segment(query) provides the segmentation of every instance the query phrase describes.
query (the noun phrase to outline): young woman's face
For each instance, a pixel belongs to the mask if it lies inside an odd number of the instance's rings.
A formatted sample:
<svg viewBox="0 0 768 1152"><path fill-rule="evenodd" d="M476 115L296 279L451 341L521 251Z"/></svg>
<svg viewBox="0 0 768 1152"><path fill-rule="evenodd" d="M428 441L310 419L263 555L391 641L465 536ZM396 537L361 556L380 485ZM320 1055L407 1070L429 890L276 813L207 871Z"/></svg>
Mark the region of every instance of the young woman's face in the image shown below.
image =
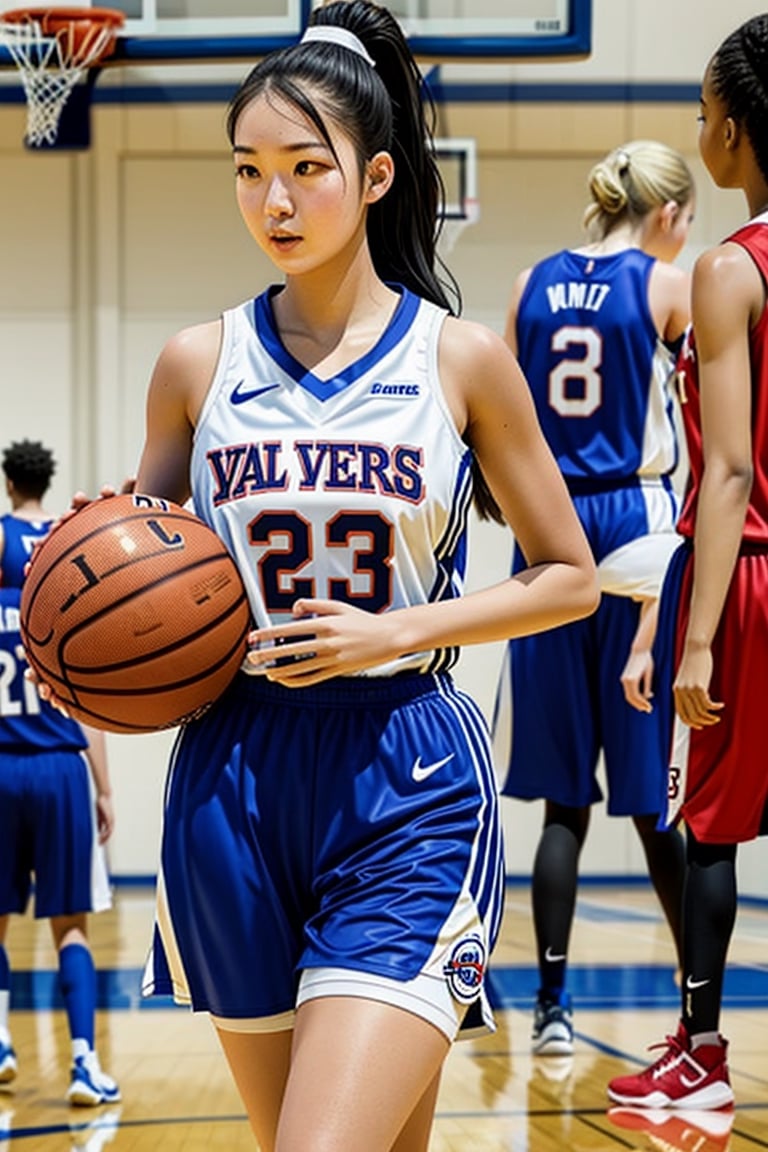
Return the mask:
<svg viewBox="0 0 768 1152"><path fill-rule="evenodd" d="M730 187L729 178L731 154L725 146L727 130L727 111L721 100L713 92L711 82L711 64L706 70L702 83L698 121L699 125L698 147L701 158L710 175L718 187Z"/></svg>
<svg viewBox="0 0 768 1152"><path fill-rule="evenodd" d="M293 275L316 269L347 250L350 245L364 236L366 199L362 191L357 157L351 140L331 120L327 120L336 157L313 123L296 107L274 94L257 97L243 112L237 122L233 152L237 182L237 200L243 219L258 245L284 273Z"/></svg>

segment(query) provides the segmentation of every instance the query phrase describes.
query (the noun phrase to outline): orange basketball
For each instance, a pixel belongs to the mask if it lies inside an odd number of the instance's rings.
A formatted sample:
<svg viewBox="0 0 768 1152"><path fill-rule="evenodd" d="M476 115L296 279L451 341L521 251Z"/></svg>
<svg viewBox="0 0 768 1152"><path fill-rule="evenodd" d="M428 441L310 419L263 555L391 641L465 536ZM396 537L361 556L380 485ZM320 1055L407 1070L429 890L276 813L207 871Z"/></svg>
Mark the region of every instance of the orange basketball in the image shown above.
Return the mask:
<svg viewBox="0 0 768 1152"><path fill-rule="evenodd" d="M195 515L168 501L133 493L96 500L55 527L36 551L23 586L21 601L21 633L29 663L76 720L110 731L134 734L175 726L201 713L230 684L244 656L251 621L247 598L237 567L219 537Z"/></svg>

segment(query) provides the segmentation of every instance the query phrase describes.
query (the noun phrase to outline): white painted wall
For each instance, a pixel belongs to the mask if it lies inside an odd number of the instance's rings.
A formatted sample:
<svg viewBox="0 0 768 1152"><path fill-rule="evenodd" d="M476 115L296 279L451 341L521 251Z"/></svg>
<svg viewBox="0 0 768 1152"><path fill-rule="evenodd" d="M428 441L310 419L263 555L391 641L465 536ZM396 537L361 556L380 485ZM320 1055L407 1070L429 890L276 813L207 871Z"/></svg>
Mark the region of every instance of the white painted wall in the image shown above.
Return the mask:
<svg viewBox="0 0 768 1152"><path fill-rule="evenodd" d="M0 388L3 444L26 435L52 445L61 464L48 502L52 511L63 511L78 486L94 493L103 482L118 483L135 469L142 440L144 397L151 366L164 341L181 326L214 316L223 308L261 290L271 280L271 269L250 240L237 214L221 104L95 107L92 150L79 154L31 154L23 150L24 110L0 104ZM744 217L742 196L713 189L696 156L696 104L601 104L569 100L568 104L456 105L443 109L441 135L476 136L480 149L481 220L461 235L450 261L465 293L465 314L501 331L509 289L518 270L561 245L579 240L587 171L597 158L621 141L640 136L658 137L687 153L699 186L696 220L682 262L687 265ZM695 82L721 36L755 11L750 2L703 6L687 0L595 0L595 55L589 62L556 65L472 66L471 75L588 83L619 78ZM125 876L155 873L165 764L172 736L108 737L119 823L110 850L113 872ZM641 854L628 822L608 819L598 809L584 856L584 872L610 874L643 873ZM470 586L505 576L512 542L500 528L474 524ZM504 800L510 874L529 873L540 815L521 803ZM501 648L466 650L456 676L490 715ZM741 852L743 891L768 896L757 845ZM140 80L137 68L126 78L111 72L105 83Z"/></svg>

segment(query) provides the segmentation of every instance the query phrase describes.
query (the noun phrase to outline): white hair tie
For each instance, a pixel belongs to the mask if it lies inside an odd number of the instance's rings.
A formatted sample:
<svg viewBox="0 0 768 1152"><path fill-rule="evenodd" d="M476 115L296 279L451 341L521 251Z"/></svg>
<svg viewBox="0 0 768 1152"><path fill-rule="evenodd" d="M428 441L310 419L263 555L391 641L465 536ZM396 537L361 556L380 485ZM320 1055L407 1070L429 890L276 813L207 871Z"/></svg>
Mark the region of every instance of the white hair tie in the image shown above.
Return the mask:
<svg viewBox="0 0 768 1152"><path fill-rule="evenodd" d="M310 26L305 31L299 43L318 42L334 43L352 51L367 61L375 69L376 64L357 35L345 28L334 25L323 24Z"/></svg>

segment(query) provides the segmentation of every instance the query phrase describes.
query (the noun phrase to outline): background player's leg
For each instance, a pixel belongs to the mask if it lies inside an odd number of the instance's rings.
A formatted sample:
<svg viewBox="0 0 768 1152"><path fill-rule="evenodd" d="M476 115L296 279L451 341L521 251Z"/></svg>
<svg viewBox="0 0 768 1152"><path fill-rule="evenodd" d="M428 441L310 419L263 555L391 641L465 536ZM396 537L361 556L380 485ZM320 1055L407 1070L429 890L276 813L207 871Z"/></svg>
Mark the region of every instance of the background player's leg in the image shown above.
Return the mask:
<svg viewBox="0 0 768 1152"><path fill-rule="evenodd" d="M291 1031L267 1033L246 1033L217 1029L218 1036L259 1146L260 1152L273 1152L276 1146L277 1128L289 1070L292 1035Z"/></svg>
<svg viewBox="0 0 768 1152"><path fill-rule="evenodd" d="M568 948L576 900L579 858L589 826L590 807L572 808L546 801L544 825L534 861L532 884L532 901L540 980L534 1024L533 1047L538 1054L564 1055L570 1053L573 1047L569 1000L565 993L565 978Z"/></svg>
<svg viewBox="0 0 768 1152"><path fill-rule="evenodd" d="M650 878L667 920L675 945L678 963L682 968L683 954L682 928L683 906L683 893L685 878L685 844L683 835L675 828L664 831L657 831L658 815L646 815L632 817L641 840Z"/></svg>
<svg viewBox="0 0 768 1152"><path fill-rule="evenodd" d="M120 1099L119 1089L113 1080L102 1072L95 1049L95 1021L97 985L95 967L87 936L87 914L81 913L70 916L51 917L51 930L58 953L60 985L67 1015L72 1047L72 1076L67 1098L71 1104L90 1106L114 1102Z"/></svg>
<svg viewBox="0 0 768 1152"><path fill-rule="evenodd" d="M683 1018L689 1036L718 1032L723 980L728 948L736 916L737 895L736 876L736 845L700 844L689 829L687 835L688 866L685 886L684 909Z"/></svg>
<svg viewBox="0 0 768 1152"><path fill-rule="evenodd" d="M9 915L2 915L0 919L0 1084L8 1084L17 1076L17 1059L12 1046L9 1025L10 987L10 966L7 953L4 945L9 922Z"/></svg>

